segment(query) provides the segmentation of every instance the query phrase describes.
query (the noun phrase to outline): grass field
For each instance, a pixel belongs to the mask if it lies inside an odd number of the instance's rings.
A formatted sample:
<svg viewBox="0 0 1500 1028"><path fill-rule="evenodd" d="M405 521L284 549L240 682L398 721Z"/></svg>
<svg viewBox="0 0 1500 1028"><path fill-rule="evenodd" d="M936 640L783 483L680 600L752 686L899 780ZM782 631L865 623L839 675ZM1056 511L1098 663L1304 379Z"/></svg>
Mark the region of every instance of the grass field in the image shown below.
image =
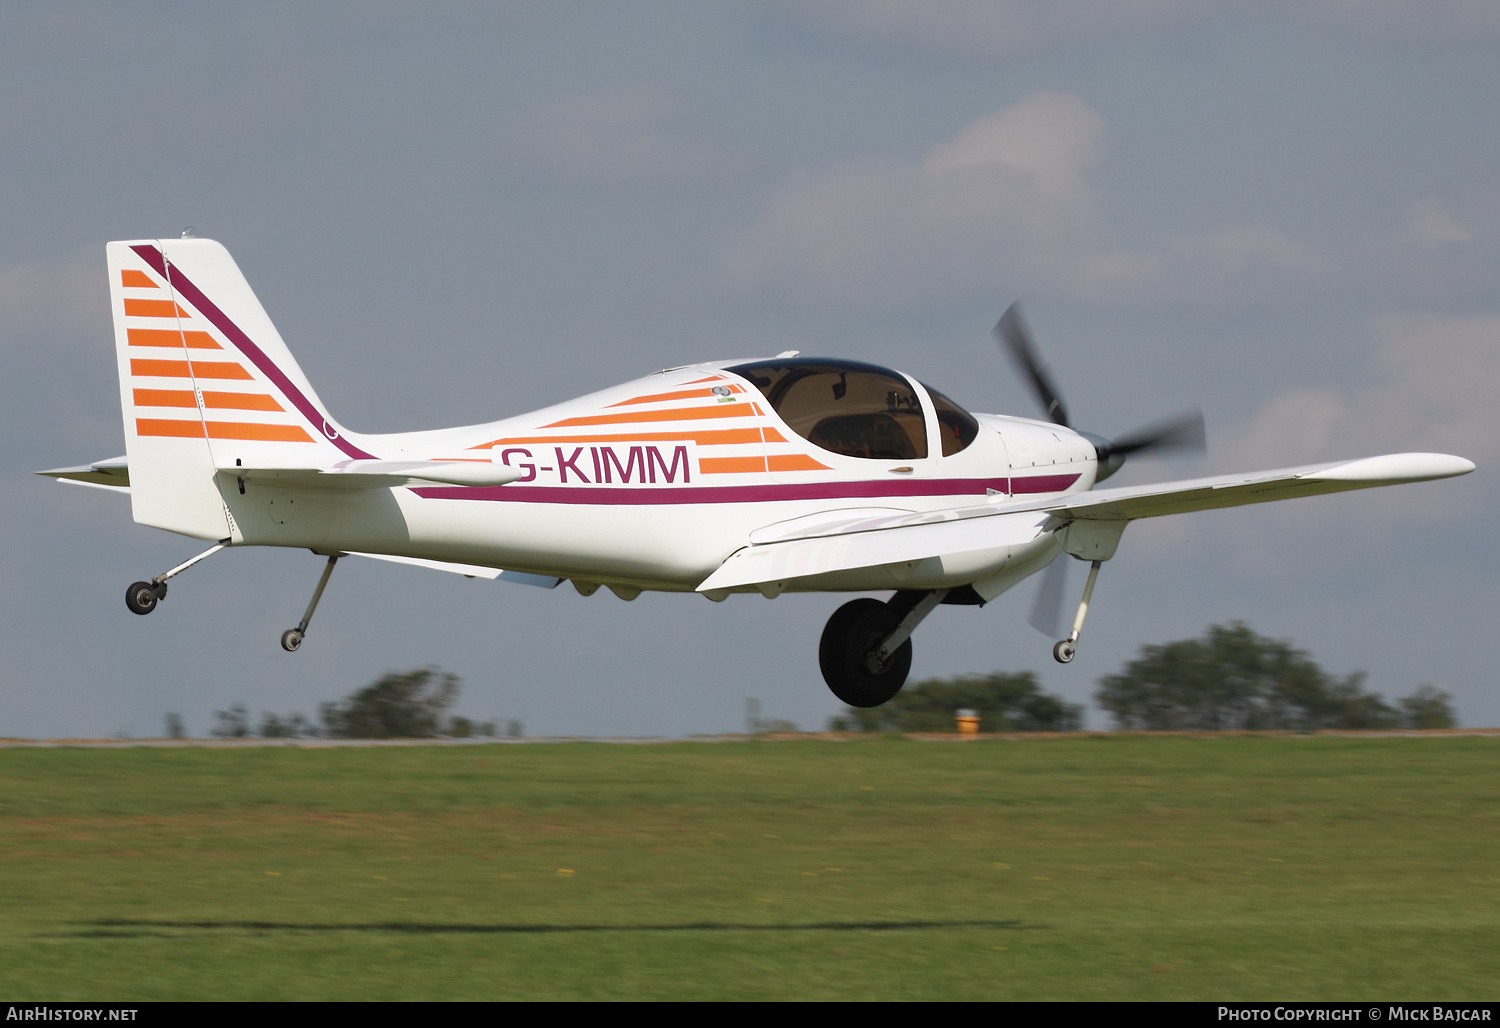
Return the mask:
<svg viewBox="0 0 1500 1028"><path fill-rule="evenodd" d="M1070 998L1491 999L1500 995L1500 738L1117 737L950 743L898 740L297 748L0 749L0 992L10 999L821 998L880 999Z"/></svg>

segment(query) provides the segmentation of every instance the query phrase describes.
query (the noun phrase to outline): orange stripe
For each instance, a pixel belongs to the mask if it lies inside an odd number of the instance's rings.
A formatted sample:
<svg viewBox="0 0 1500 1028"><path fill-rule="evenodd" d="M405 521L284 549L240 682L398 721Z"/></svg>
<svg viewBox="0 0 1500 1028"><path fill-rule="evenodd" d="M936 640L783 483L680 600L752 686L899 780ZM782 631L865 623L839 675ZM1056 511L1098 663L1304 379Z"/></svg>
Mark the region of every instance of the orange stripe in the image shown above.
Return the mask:
<svg viewBox="0 0 1500 1028"><path fill-rule="evenodd" d="M131 358L132 375L144 377L154 377L252 380L252 376L239 364L231 362L193 362L190 373L187 361Z"/></svg>
<svg viewBox="0 0 1500 1028"><path fill-rule="evenodd" d="M768 459L770 472L784 471L829 470L828 466L821 463L806 454L789 454L785 455L770 455Z"/></svg>
<svg viewBox="0 0 1500 1028"><path fill-rule="evenodd" d="M130 287L160 288L153 280L142 271L131 269L124 269L121 273L122 286Z"/></svg>
<svg viewBox="0 0 1500 1028"><path fill-rule="evenodd" d="M766 461L764 457L705 457L699 459L700 472L704 474L748 473L762 473L766 471Z"/></svg>
<svg viewBox="0 0 1500 1028"><path fill-rule="evenodd" d="M165 360L131 359L130 363L132 375L144 377L160 377L183 378L191 377L187 360Z"/></svg>
<svg viewBox="0 0 1500 1028"><path fill-rule="evenodd" d="M190 317L189 313L170 300L154 300L125 298L124 303L124 311L127 316L148 317L157 318Z"/></svg>
<svg viewBox="0 0 1500 1028"><path fill-rule="evenodd" d="M596 425L669 421L698 420L721 418L754 416L760 412L753 404L735 403L734 404L640 412L623 412L618 414L589 416L566 419L543 427L547 428L562 427L579 427Z"/></svg>
<svg viewBox="0 0 1500 1028"><path fill-rule="evenodd" d="M150 419L137 419L136 423L138 436L197 438L204 438L203 423L198 420Z"/></svg>
<svg viewBox="0 0 1500 1028"><path fill-rule="evenodd" d="M285 410L271 395L232 392L203 391L204 403L207 408L220 409L253 410L281 412Z"/></svg>
<svg viewBox="0 0 1500 1028"><path fill-rule="evenodd" d="M724 381L723 377L718 375L714 375L685 383L688 385L695 385L709 382Z"/></svg>
<svg viewBox="0 0 1500 1028"><path fill-rule="evenodd" d="M666 441L691 441L699 445L734 445L760 443L761 437L758 430L753 428L737 428L716 430L647 432L613 435L571 435L507 437L479 444L468 449L486 449L496 445L563 443L598 443Z"/></svg>
<svg viewBox="0 0 1500 1028"><path fill-rule="evenodd" d="M174 330L127 328L128 344L137 346L181 348L184 344L191 349L223 349L208 333L200 331L181 332Z"/></svg>
<svg viewBox="0 0 1500 1028"><path fill-rule="evenodd" d="M193 361L192 370L195 377L201 379L253 380L251 375L240 364L232 362L215 362Z"/></svg>
<svg viewBox="0 0 1500 1028"><path fill-rule="evenodd" d="M249 423L221 422L207 422L208 436L215 439L250 440L297 442L313 442L312 438L300 427L295 425L273 425Z"/></svg>
<svg viewBox="0 0 1500 1028"><path fill-rule="evenodd" d="M781 435L777 429L770 427L761 429L765 443L775 442L784 443L788 441Z"/></svg>
<svg viewBox="0 0 1500 1028"><path fill-rule="evenodd" d="M193 392L189 390L135 389L133 393L134 405L141 407L179 407L197 409L197 403Z"/></svg>

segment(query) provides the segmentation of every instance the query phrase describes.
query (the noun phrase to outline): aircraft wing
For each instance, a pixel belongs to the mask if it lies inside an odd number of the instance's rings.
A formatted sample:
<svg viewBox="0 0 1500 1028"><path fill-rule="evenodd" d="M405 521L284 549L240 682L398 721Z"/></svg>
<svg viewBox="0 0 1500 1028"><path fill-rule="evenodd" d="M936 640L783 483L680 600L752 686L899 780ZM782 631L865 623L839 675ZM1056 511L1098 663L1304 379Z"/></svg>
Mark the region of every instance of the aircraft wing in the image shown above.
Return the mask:
<svg viewBox="0 0 1500 1028"><path fill-rule="evenodd" d="M750 545L735 552L697 588L700 593L709 591L1025 544L1044 532L1075 521L1114 522L1455 476L1473 471L1472 461L1444 454L1406 453L1250 473L1100 490L1032 501L992 501L933 512L815 521L802 528L794 521L753 532Z"/></svg>

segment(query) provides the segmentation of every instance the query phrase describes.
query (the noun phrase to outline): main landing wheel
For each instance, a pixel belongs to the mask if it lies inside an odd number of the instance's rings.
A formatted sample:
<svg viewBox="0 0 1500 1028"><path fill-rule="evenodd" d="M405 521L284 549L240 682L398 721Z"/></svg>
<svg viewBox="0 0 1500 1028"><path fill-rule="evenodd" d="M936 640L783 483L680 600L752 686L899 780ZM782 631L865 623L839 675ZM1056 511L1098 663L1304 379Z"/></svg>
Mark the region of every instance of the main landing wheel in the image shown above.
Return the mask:
<svg viewBox="0 0 1500 1028"><path fill-rule="evenodd" d="M294 628L285 631L281 637L281 647L288 652L295 652L299 649L303 639L302 633L298 629Z"/></svg>
<svg viewBox="0 0 1500 1028"><path fill-rule="evenodd" d="M158 585L144 581L139 581L130 585L127 591L126 598L127 607L135 614L144 615L151 613L155 608L160 599L164 598L166 591L165 583Z"/></svg>
<svg viewBox="0 0 1500 1028"><path fill-rule="evenodd" d="M911 640L906 640L884 663L876 663L873 658L880 645L900 623L901 617L886 604L872 598L860 598L843 605L830 618L822 635L819 651L820 668L831 691L842 701L852 707L867 708L885 704L900 691L910 671L912 656Z"/></svg>
<svg viewBox="0 0 1500 1028"><path fill-rule="evenodd" d="M1076 653L1076 644L1070 639L1059 640L1054 646L1053 651L1054 658L1057 662L1066 664L1072 661Z"/></svg>

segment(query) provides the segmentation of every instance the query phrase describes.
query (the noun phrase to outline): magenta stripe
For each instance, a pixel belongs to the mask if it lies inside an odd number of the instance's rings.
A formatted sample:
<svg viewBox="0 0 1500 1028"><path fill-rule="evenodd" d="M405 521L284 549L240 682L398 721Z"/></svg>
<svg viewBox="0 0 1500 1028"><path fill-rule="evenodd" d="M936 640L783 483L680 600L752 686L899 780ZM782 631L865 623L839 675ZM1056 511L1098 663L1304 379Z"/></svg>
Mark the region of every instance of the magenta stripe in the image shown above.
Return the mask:
<svg viewBox="0 0 1500 1028"><path fill-rule="evenodd" d="M362 459L375 457L345 440L333 427L331 419L317 408L286 376L276 364L251 339L175 266L169 278L163 253L153 245L139 245L131 248L164 278L168 278L171 286L223 333L257 368L270 378L313 426L314 431L330 441L351 458Z"/></svg>
<svg viewBox="0 0 1500 1028"><path fill-rule="evenodd" d="M676 488L616 488L560 487L512 485L493 487L419 487L412 491L425 498L544 503L619 505L658 505L911 496L984 495L989 489L1007 493L1007 478L897 482L848 482ZM1032 477L1012 480L1016 494L1063 491L1080 477L1075 474Z"/></svg>

